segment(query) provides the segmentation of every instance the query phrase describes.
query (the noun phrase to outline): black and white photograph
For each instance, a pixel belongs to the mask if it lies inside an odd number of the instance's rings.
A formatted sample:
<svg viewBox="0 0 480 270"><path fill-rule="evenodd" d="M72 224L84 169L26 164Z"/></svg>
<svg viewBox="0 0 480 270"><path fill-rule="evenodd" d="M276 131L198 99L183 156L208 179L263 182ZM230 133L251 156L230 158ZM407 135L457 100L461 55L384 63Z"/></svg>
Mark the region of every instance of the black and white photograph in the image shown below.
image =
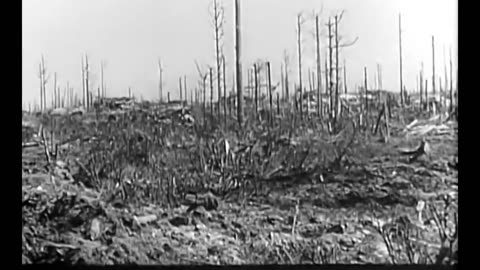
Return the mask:
<svg viewBox="0 0 480 270"><path fill-rule="evenodd" d="M254 265L458 265L458 0L22 0L22 103L22 264L105 265Z"/></svg>

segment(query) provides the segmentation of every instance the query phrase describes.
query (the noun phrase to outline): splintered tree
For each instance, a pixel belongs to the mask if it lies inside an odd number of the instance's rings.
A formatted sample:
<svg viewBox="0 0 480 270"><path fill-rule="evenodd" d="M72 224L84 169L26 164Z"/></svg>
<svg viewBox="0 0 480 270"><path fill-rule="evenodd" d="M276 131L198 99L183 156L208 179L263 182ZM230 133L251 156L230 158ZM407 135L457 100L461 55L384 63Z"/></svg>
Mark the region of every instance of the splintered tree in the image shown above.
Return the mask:
<svg viewBox="0 0 480 270"><path fill-rule="evenodd" d="M224 14L224 8L221 2L217 0L213 0L213 15L212 13L213 20L212 22L213 24L215 40L215 47L216 73L217 81L218 103L218 114L220 114L220 102L222 94L221 87L221 66L223 46L222 42L224 34L223 27L225 21Z"/></svg>
<svg viewBox="0 0 480 270"><path fill-rule="evenodd" d="M201 69L196 61L195 62L195 66L196 64L197 71L200 77L200 81L199 82L201 85L201 95L203 107L203 116L204 122L205 124L206 114L206 87L207 79L209 75L209 73L205 72L206 73L202 73Z"/></svg>
<svg viewBox="0 0 480 270"><path fill-rule="evenodd" d="M337 118L340 113L341 105L340 107L339 90L339 79L340 69L339 64L340 66L339 57L340 49L342 48L349 47L353 45L359 40L357 36L353 41L349 42L340 43L342 37L339 35L338 30L339 26L344 14L343 10L339 15L335 15L334 19L335 23L335 76L336 74L335 81L335 99L333 120L335 124L337 119ZM332 57L330 55L330 61L332 61ZM330 51L332 51L331 44L330 46ZM331 69L333 69L332 62L331 64ZM331 82L332 85L332 81Z"/></svg>
<svg viewBox="0 0 480 270"><path fill-rule="evenodd" d="M330 121L332 121L334 117L335 110L334 106L333 89L333 54L332 37L333 39L332 30L332 25L331 18L329 18L329 21L327 25L328 27L328 47L329 61L328 74L329 80L328 78L329 83L328 87L329 103L329 111Z"/></svg>

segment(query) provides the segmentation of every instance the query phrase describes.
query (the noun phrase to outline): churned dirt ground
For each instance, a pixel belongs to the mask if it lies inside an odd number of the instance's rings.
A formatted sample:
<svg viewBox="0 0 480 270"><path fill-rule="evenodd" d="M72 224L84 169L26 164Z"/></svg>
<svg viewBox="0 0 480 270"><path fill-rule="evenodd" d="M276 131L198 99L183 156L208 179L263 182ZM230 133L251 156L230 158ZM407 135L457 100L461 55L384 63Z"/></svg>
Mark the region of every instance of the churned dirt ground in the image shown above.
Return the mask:
<svg viewBox="0 0 480 270"><path fill-rule="evenodd" d="M22 160L22 263L52 262L102 264L234 264L415 263L453 263L456 259L456 214L458 210L457 143L457 123L452 120L419 116L400 121L391 120L391 135L385 143L385 136L356 131L358 127L346 125L338 135L327 135L314 126L296 127L294 131L278 131L252 126L251 133L218 132L215 128L185 124L183 115L170 114L168 119L157 118L145 112L109 117L97 113L71 117L24 116ZM425 152L417 157L408 151L421 145L422 139L426 142ZM57 154L45 153L57 144ZM150 128L149 120L154 122L161 129ZM134 147L147 144L141 151Z"/></svg>

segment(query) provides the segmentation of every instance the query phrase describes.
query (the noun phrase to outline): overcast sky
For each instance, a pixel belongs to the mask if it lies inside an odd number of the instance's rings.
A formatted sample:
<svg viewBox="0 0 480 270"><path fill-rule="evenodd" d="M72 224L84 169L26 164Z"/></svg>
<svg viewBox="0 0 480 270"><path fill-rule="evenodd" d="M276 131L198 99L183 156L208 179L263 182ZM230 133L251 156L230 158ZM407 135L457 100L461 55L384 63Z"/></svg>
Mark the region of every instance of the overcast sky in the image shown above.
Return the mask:
<svg viewBox="0 0 480 270"><path fill-rule="evenodd" d="M136 95L152 99L158 98L158 59L161 58L164 68L164 93L170 90L172 98L178 97L178 76L187 76L188 87L193 88L197 84L198 76L194 61L198 61L201 66L214 65L214 47L212 21L210 13L211 0L23 0L22 37L22 83L23 103L38 102L39 91L38 66L43 53L49 73L57 72L57 80L63 91L67 81L79 94L81 90L81 55L87 52L91 65L92 83L96 90L99 84L100 60L106 61L104 74L109 96L128 96L128 87L132 87ZM425 72L431 82L432 66L431 37L435 36L437 74L444 76L444 54L448 62L450 47L454 60L454 78L456 74L458 14L456 0L245 0L241 0L242 60L244 70L257 59L269 60L272 65L272 79L274 84L280 80L280 66L285 49L291 57L290 78L297 83L296 14L303 11L306 19L303 36L304 80L307 81L307 70L314 67L314 40L312 34L314 23L311 13L323 9L320 15L322 22L322 59L326 52L326 23L329 17L346 10L338 31L347 42L358 37L356 45L341 50L340 61L345 59L347 67L347 82L350 89L363 82L363 67L368 67L369 83L372 87L377 63L381 65L384 88L394 91L399 91L399 70L398 15L402 14L402 31L404 66L404 81L408 89L416 88L416 77L423 61ZM227 60L227 88L231 88L234 69L233 0L219 0L225 4L225 28L224 49ZM47 86L49 90L53 87L53 78Z"/></svg>

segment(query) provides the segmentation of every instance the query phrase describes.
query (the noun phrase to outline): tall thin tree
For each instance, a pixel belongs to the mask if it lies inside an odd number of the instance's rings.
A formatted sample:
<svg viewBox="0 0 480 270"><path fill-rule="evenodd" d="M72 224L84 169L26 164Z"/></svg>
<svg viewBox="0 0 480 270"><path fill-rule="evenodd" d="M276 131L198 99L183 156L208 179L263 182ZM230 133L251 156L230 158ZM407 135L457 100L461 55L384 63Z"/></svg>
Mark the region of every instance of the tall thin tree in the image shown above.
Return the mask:
<svg viewBox="0 0 480 270"><path fill-rule="evenodd" d="M85 91L86 97L87 111L90 107L90 97L89 92L90 94L89 87L89 69L88 56L89 55L85 54Z"/></svg>
<svg viewBox="0 0 480 270"><path fill-rule="evenodd" d="M213 115L213 95L214 91L213 76L213 68L210 67L209 71L210 79L210 111L212 117Z"/></svg>
<svg viewBox="0 0 480 270"><path fill-rule="evenodd" d="M450 111L452 111L453 107L453 73L452 56L452 50L450 46L449 58L450 58L449 64L450 66L450 83L449 87L450 97Z"/></svg>
<svg viewBox="0 0 480 270"><path fill-rule="evenodd" d="M226 80L226 63L225 56L222 52L222 59L223 69L222 67L223 73L223 84L224 96L223 102L224 112L224 122L226 128L227 122L227 99Z"/></svg>
<svg viewBox="0 0 480 270"><path fill-rule="evenodd" d="M404 104L403 82L403 78L402 59L402 38L401 19L401 14L399 14L399 50L400 74L400 94L401 104L402 108Z"/></svg>
<svg viewBox="0 0 480 270"><path fill-rule="evenodd" d="M235 0L235 37L236 71L237 96L237 116L240 127L243 122L243 105L242 107L243 99L242 79L241 58L241 30L240 25L241 27L240 20L241 16L240 7L240 0Z"/></svg>
<svg viewBox="0 0 480 270"><path fill-rule="evenodd" d="M347 81L346 66L346 61L344 58L344 63L343 67L344 75L343 77L344 81L344 92L346 95L348 91L347 88Z"/></svg>
<svg viewBox="0 0 480 270"><path fill-rule="evenodd" d="M436 94L435 79L436 78L435 73L435 47L434 36L432 36L432 90L434 98L436 98Z"/></svg>
<svg viewBox="0 0 480 270"><path fill-rule="evenodd" d="M329 106L330 112L330 118L334 117L335 109L334 101L333 96L333 67L333 54L332 37L333 39L332 30L332 25L331 18L329 18L328 27L329 49L328 47L329 57L329 98L330 102Z"/></svg>
<svg viewBox="0 0 480 270"><path fill-rule="evenodd" d="M159 58L158 62L159 76L159 101L162 102L163 102L163 98L162 87L163 83L162 80L162 76L163 70L161 61Z"/></svg>
<svg viewBox="0 0 480 270"><path fill-rule="evenodd" d="M302 76L302 50L301 33L302 19L302 15L301 13L297 15L297 37L298 57L298 65L299 71L298 69L299 77L298 76L299 83L300 97L299 101L300 111L300 116L302 120L303 118L303 105L302 107L303 101L302 103L303 97Z"/></svg>
<svg viewBox="0 0 480 270"><path fill-rule="evenodd" d="M338 15L334 16L335 22L335 65L336 63L335 71L336 79L335 77L336 82L335 85L335 121L336 123L336 119L340 112L341 107L339 105L339 47L338 26Z"/></svg>
<svg viewBox="0 0 480 270"><path fill-rule="evenodd" d="M319 24L319 20L318 13L315 17L315 26L316 40L315 38L316 44L316 62L317 82L317 115L322 118L322 106L321 93L322 89L321 70L321 59L320 54L321 56L320 47L320 35Z"/></svg>

